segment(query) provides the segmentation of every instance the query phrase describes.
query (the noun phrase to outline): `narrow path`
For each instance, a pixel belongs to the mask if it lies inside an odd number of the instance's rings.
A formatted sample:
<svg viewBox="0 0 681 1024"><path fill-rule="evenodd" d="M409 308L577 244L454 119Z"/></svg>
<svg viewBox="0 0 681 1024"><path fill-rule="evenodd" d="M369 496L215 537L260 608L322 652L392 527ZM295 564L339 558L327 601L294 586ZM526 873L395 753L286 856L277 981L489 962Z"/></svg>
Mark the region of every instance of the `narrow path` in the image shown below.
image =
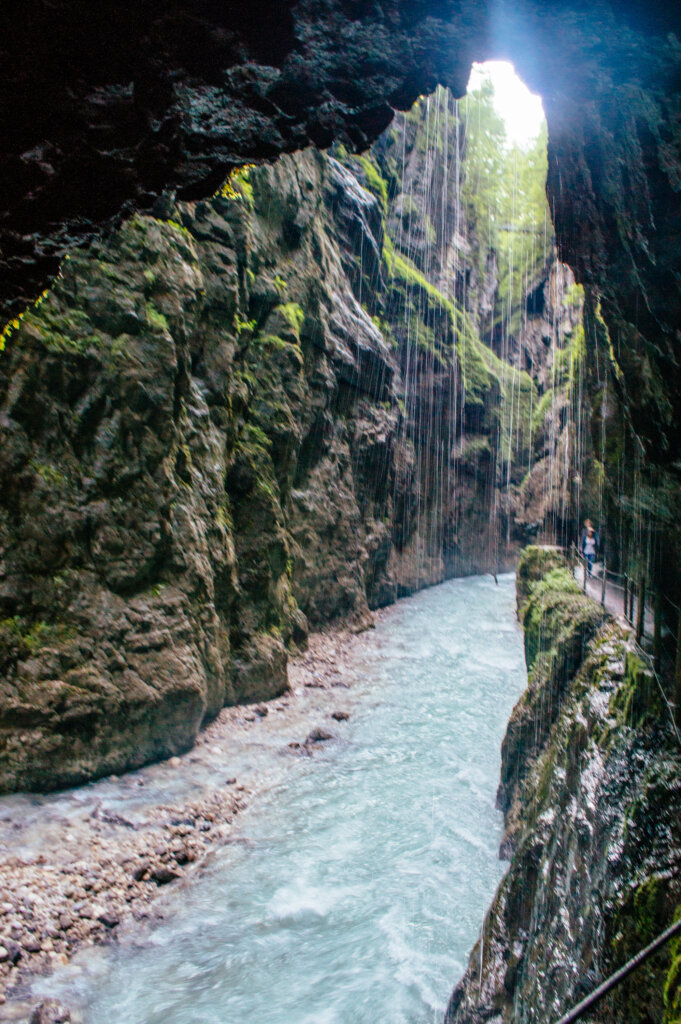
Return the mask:
<svg viewBox="0 0 681 1024"><path fill-rule="evenodd" d="M638 596L634 595L633 612L630 619L624 608L624 599L625 593L623 585L607 578L604 600L603 595L602 563L595 563L593 569L593 575L586 580L586 593L599 603L603 604L607 611L616 618L622 618L635 628L638 614ZM653 635L654 611L653 606L646 602L644 613L644 636L652 639ZM584 588L584 570L582 564L577 564L573 571L575 579L580 586Z"/></svg>

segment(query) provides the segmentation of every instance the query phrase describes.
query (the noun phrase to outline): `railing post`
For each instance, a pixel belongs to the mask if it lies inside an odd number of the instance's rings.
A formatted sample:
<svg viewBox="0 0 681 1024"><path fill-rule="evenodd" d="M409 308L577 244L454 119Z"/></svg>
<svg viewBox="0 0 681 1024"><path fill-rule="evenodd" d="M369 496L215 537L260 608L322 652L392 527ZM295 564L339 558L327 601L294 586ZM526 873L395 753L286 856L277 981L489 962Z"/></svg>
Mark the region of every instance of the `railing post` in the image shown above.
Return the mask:
<svg viewBox="0 0 681 1024"><path fill-rule="evenodd" d="M636 642L640 643L644 634L645 622L645 577L641 576L639 581L638 596L637 621L636 628Z"/></svg>
<svg viewBox="0 0 681 1024"><path fill-rule="evenodd" d="M675 671L674 678L674 696L677 724L681 729L681 607L679 611L677 626L676 647Z"/></svg>
<svg viewBox="0 0 681 1024"><path fill-rule="evenodd" d="M604 608L605 606L606 592L607 570L607 566L606 561L604 556L603 562L602 577L602 584L601 603Z"/></svg>
<svg viewBox="0 0 681 1024"><path fill-rule="evenodd" d="M661 623L662 619L661 608L661 592L659 587L655 590L654 611L654 627L653 650L653 658L655 671L659 674L661 667Z"/></svg>
<svg viewBox="0 0 681 1024"><path fill-rule="evenodd" d="M583 558L583 589L585 593L587 589L587 560L585 556Z"/></svg>
<svg viewBox="0 0 681 1024"><path fill-rule="evenodd" d="M635 586L634 580L630 578L629 597L629 612L628 619L629 623L633 626L634 622L634 608Z"/></svg>
<svg viewBox="0 0 681 1024"><path fill-rule="evenodd" d="M628 605L628 577L625 573L623 579L624 580L623 587L623 615L626 621L627 617Z"/></svg>

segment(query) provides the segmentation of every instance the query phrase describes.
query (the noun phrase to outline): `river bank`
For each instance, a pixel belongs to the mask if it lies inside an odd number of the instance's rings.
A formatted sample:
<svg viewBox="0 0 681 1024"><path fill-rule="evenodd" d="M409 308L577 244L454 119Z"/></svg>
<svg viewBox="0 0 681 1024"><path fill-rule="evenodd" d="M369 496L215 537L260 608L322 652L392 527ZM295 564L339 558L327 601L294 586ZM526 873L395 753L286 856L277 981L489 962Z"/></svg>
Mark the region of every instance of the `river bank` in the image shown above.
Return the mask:
<svg viewBox="0 0 681 1024"><path fill-rule="evenodd" d="M270 702L224 709L187 754L118 778L112 777L78 789L48 796L13 796L0 799L0 871L3 881L0 908L0 1020L23 1020L37 1004L21 998L29 976L48 973L67 962L83 946L113 942L124 927L160 917L154 905L160 890L187 879L212 849L231 841L235 818L256 794L280 781L292 756L312 756L320 744L339 738L353 699L343 675L344 658L358 635L343 627L310 636L309 649L289 663L290 692ZM128 794L122 799L116 791L123 787Z"/></svg>
<svg viewBox="0 0 681 1024"><path fill-rule="evenodd" d="M46 973L23 977L0 1014L5 1021L54 1024L61 1019L91 1024L115 1019L116 1024L243 1024L263 1018L270 1024L366 1024L385 1017L395 1024L438 1024L454 980L461 975L485 911L506 866L497 858L503 823L495 804L502 739L509 715L526 682L521 634L516 620L513 576L456 579L398 602L376 616L376 628L356 636L315 636L310 651L291 665L292 692L272 702L224 712L185 758L39 800L9 797L1 806L23 825L15 855L33 864L57 836L74 830L83 849L78 865L91 865L93 888L73 887L70 910L91 910L92 930L73 951L41 950ZM94 914L109 893L98 857L103 849L126 888L121 921L110 928ZM230 796L211 819L198 804L220 794ZM183 851L205 835L207 851L182 865ZM181 876L166 885L151 877L159 865ZM141 879L129 878L137 862L148 862ZM130 860L120 837L135 844ZM69 1011L46 1008L53 999Z"/></svg>

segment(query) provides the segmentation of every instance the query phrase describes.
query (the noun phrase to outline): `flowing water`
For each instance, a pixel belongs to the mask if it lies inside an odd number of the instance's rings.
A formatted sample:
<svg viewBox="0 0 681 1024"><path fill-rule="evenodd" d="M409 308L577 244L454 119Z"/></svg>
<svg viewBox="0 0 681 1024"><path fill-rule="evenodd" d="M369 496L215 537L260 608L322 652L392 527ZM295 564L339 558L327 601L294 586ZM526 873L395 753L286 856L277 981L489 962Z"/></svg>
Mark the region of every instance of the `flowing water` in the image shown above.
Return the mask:
<svg viewBox="0 0 681 1024"><path fill-rule="evenodd" d="M515 620L513 576L501 576L497 587L491 577L450 581L399 603L387 612L375 631L356 640L350 660L352 715L339 741L323 744L313 758L293 758L281 783L254 801L238 825L238 840L215 853L205 868L161 900L165 921L141 937L84 954L41 989L79 1006L86 1024L317 1024L426 1024L441 1020L450 991L460 975L504 866L497 856L502 820L494 805L504 727L525 682L521 634Z"/></svg>

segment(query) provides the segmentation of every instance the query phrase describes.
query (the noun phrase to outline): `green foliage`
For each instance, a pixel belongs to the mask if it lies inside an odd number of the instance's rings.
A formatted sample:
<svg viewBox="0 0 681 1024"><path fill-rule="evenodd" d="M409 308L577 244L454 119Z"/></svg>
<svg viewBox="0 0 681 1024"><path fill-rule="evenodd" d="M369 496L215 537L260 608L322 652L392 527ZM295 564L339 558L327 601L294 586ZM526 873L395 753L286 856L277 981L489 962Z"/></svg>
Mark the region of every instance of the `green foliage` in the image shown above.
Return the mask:
<svg viewBox="0 0 681 1024"><path fill-rule="evenodd" d="M7 342L20 327L27 314L38 309L50 294L50 289L45 289L30 308L8 322L0 333L0 353L4 350ZM70 257L66 256L64 263Z"/></svg>
<svg viewBox="0 0 681 1024"><path fill-rule="evenodd" d="M497 324L505 324L509 334L516 334L522 325L524 298L532 284L537 282L551 253L552 227L545 191L547 168L547 127L543 125L539 136L529 148L508 147L504 123L494 106L494 88L490 78L485 78L479 89L468 94L462 102L465 128L465 149L463 193L468 223L476 240L473 256L479 280L483 280L490 252L495 254L499 269L498 299L494 317Z"/></svg>
<svg viewBox="0 0 681 1024"><path fill-rule="evenodd" d="M257 319L246 320L237 313L235 317L235 324L238 335L245 332L252 333L255 331L257 324Z"/></svg>
<svg viewBox="0 0 681 1024"><path fill-rule="evenodd" d="M255 165L251 164L247 164L232 171L228 178L217 192L223 198L235 201L242 201L251 211L254 206L254 194L253 187L250 177L250 173Z"/></svg>

